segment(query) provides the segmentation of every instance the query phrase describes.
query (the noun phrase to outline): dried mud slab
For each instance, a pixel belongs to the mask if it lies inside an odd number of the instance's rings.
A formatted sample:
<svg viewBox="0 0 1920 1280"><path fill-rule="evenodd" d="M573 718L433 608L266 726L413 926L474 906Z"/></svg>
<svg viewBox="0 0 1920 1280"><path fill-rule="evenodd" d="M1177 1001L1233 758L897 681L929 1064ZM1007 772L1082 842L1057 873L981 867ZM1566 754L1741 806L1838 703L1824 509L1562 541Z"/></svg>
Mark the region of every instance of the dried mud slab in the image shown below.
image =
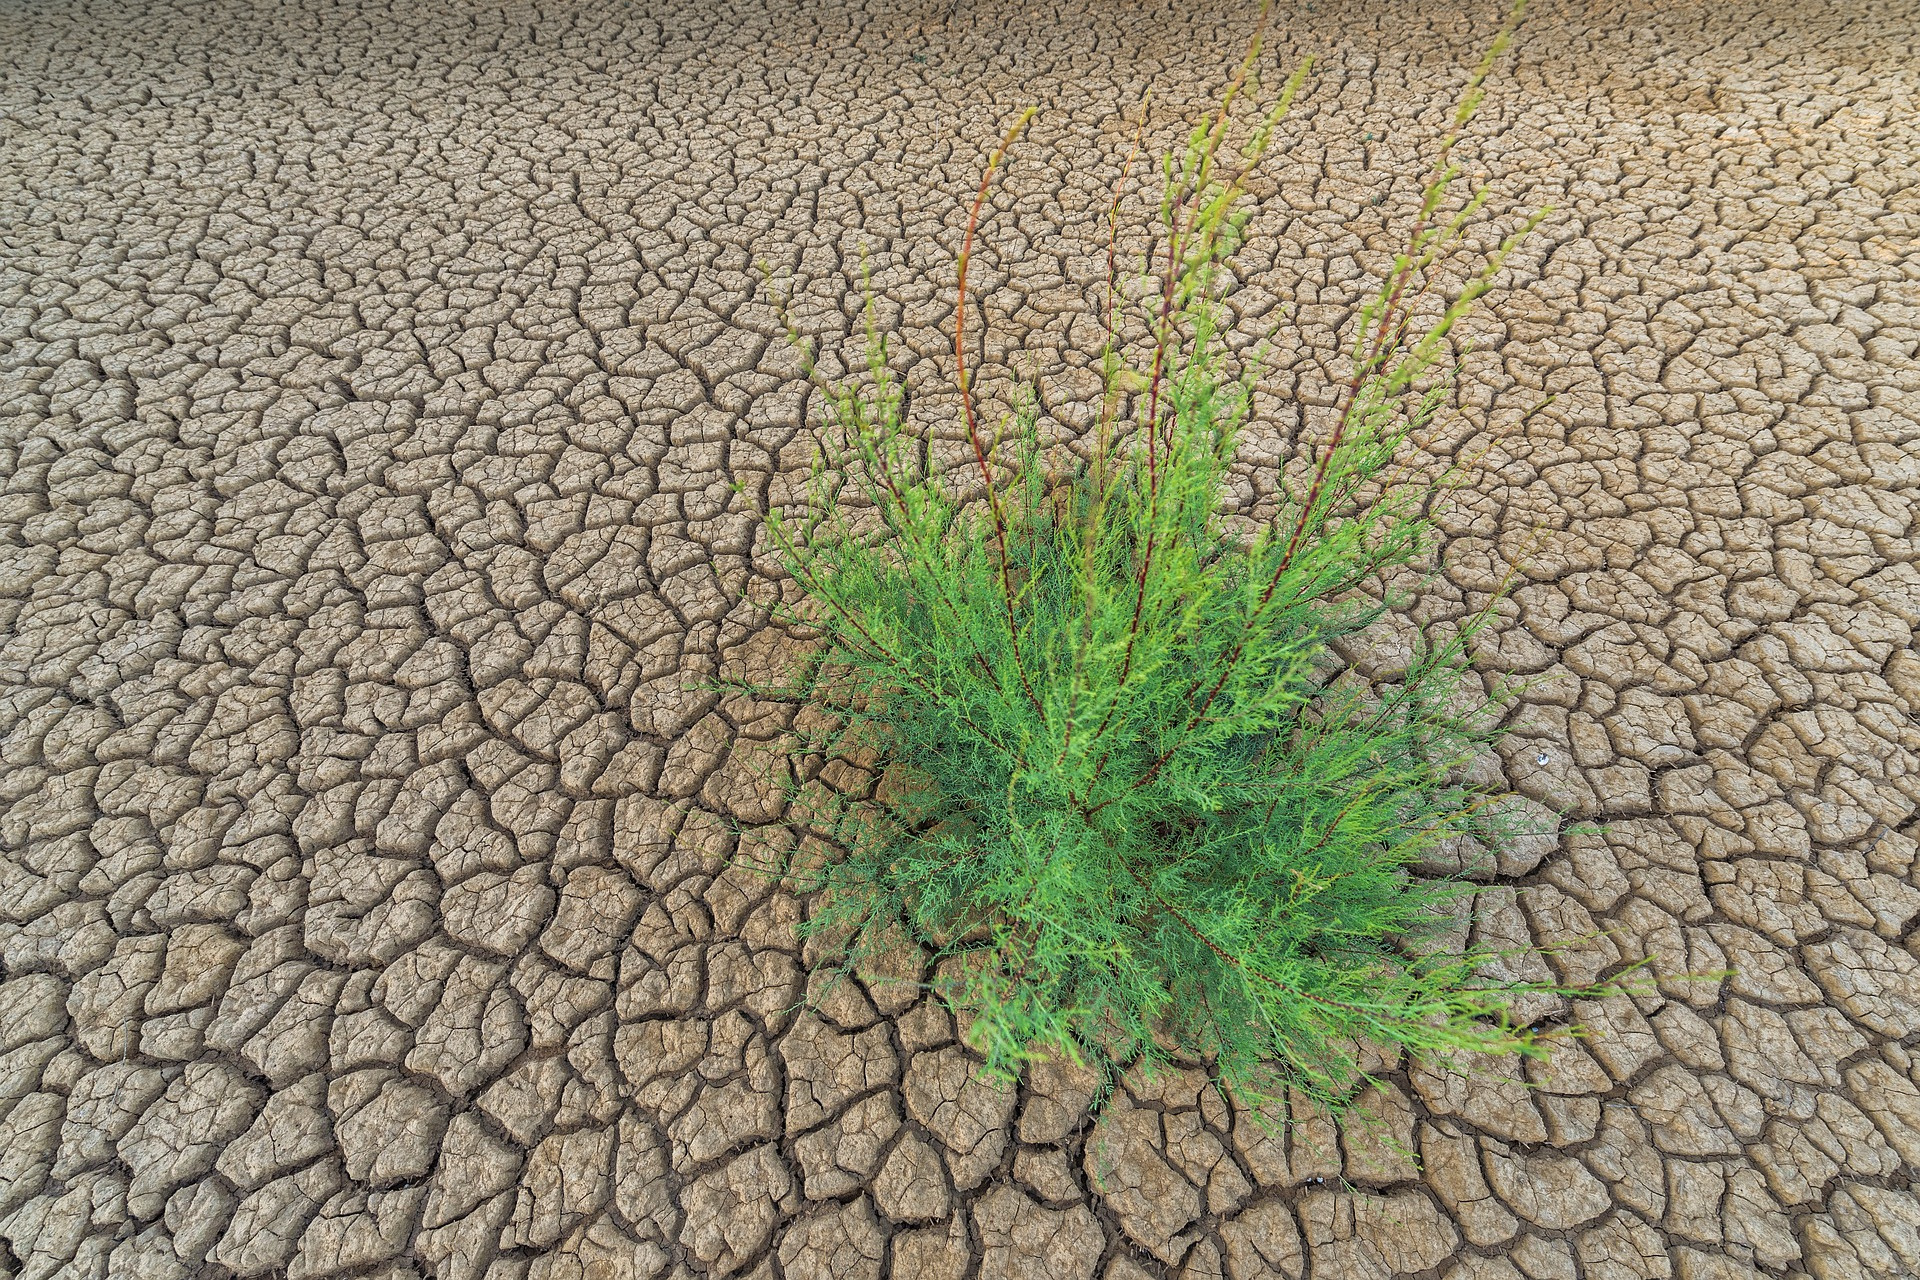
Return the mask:
<svg viewBox="0 0 1920 1280"><path fill-rule="evenodd" d="M0 15L0 974L0 1274L28 1277L857 1278L1853 1278L1920 1274L1917 854L1920 402L1915 10L1907 3L1553 3L1536 11L1461 157L1495 189L1482 247L1526 209L1556 205L1472 328L1453 420L1424 443L1438 459L1492 445L1484 475L1447 518L1446 569L1400 626L1446 627L1520 564L1483 662L1535 677L1494 775L1607 831L1513 851L1487 875L1478 936L1568 944L1551 961L1569 979L1651 955L1659 993L1571 1010L1593 1030L1542 1068L1495 1063L1473 1082L1424 1064L1368 1104L1395 1145L1310 1120L1270 1139L1190 1076L1126 1078L1095 1118L1096 1081L1051 1068L1006 1091L973 1082L952 1021L900 972L827 991L794 934L802 904L726 859L795 855L762 765L780 710L688 689L688 676L767 672L784 651L765 610L781 586L754 512L790 496L811 406L772 300L782 294L831 360L858 354L863 267L921 416L937 424L962 204L1003 121L1031 100L1046 108L995 194L979 271L986 362L1030 385L1063 438L1088 424L1104 206L1142 89L1156 90L1149 142L1165 146L1213 96L1247 29L1246 4L415 4L11 4ZM1237 333L1283 328L1235 500L1258 517L1290 442L1323 427L1355 305L1407 223L1426 150L1498 14L1440 4L1282 6L1275 57L1322 61L1257 196ZM1390 675L1393 633L1355 656Z"/></svg>

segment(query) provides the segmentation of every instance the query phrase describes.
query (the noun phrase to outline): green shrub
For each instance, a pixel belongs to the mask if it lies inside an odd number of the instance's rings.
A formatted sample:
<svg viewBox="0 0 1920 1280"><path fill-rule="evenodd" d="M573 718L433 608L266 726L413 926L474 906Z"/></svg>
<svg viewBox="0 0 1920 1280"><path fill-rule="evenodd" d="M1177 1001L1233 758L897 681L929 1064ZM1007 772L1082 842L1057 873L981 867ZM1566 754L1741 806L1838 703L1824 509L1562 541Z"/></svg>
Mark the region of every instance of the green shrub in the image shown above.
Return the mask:
<svg viewBox="0 0 1920 1280"><path fill-rule="evenodd" d="M1461 781L1468 757L1494 739L1504 694L1488 700L1469 676L1464 644L1486 613L1417 651L1398 681L1374 686L1343 673L1329 646L1368 627L1393 601L1382 575L1419 564L1433 546L1432 506L1464 473L1399 466L1410 436L1433 420L1448 389L1443 340L1500 271L1510 239L1417 336L1409 324L1430 269L1481 207L1482 193L1443 213L1457 171L1447 157L1512 26L1472 78L1423 199L1418 228L1363 314L1337 427L1317 448L1302 447L1283 514L1249 538L1226 520L1220 502L1259 361L1233 375L1222 340L1222 265L1244 236L1243 189L1302 82L1304 67L1228 158L1234 108L1249 83L1257 39L1221 105L1166 165L1143 352L1128 363L1108 303L1104 411L1085 455L1049 458L1029 409L1006 442L982 432L967 383L963 304L955 332L966 449L965 465L942 474L930 442L907 429L884 341L870 336L868 385L827 387L832 412L801 517L768 516L769 535L806 600L790 617L820 638L786 693L813 704L795 750L810 775L833 753L870 761L885 777L877 792L809 814L840 852L818 871L823 897L807 927L840 931L859 957L906 930L949 956L947 997L971 1012L970 1039L997 1074L1044 1054L1205 1055L1241 1098L1259 1108L1291 1086L1332 1105L1351 1095L1368 1045L1424 1051L1539 1052L1535 1032L1505 1016L1515 994L1547 989L1487 980L1488 954L1449 952L1436 941L1464 884L1409 872L1458 837L1500 839L1501 805ZM980 206L1023 117L988 164L958 267L962 300Z"/></svg>

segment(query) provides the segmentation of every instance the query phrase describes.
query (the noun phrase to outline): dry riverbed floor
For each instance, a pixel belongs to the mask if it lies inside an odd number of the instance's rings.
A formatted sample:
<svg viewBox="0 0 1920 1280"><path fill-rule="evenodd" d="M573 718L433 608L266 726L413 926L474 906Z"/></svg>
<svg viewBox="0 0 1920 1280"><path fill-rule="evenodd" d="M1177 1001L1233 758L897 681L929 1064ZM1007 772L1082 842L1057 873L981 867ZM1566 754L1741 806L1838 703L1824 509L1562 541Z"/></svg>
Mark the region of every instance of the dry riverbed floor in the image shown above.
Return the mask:
<svg viewBox="0 0 1920 1280"><path fill-rule="evenodd" d="M824 990L794 934L796 899L725 865L735 819L764 854L785 848L777 804L758 772L778 709L687 689L690 674L768 674L790 649L765 623L773 581L754 513L807 462L804 381L769 300L783 290L830 353L857 354L863 268L925 421L939 421L962 207L1000 128L1028 101L1044 108L995 197L980 267L990 363L1017 372L1062 434L1089 421L1106 203L1143 89L1155 90L1147 143L1164 147L1215 96L1249 29L1248 3L669 3L7 2L0 31L0 1276L862 1278L1611 1280L1920 1275L1920 959L1920 768L1920 511L1919 15L1911 3L1543 3L1460 154L1493 188L1494 225L1555 205L1473 325L1454 418L1425 445L1440 457L1504 436L1447 521L1446 567L1404 625L1445 626L1523 557L1520 584L1480 656L1488 668L1537 674L1497 768L1526 796L1608 827L1508 851L1477 900L1479 938L1568 943L1551 961L1570 980L1650 954L1659 993L1573 1009L1591 1037L1479 1081L1416 1065L1368 1105L1408 1150L1312 1121L1272 1140L1188 1075L1126 1079L1098 1109L1084 1074L1040 1069L1013 1092L980 1085L940 1005L900 981ZM1239 332L1281 328L1236 499L1258 509L1286 443L1325 424L1345 322L1407 221L1439 125L1498 12L1395 2L1282 4L1267 66L1321 65L1256 191ZM1391 638L1355 659L1390 674Z"/></svg>

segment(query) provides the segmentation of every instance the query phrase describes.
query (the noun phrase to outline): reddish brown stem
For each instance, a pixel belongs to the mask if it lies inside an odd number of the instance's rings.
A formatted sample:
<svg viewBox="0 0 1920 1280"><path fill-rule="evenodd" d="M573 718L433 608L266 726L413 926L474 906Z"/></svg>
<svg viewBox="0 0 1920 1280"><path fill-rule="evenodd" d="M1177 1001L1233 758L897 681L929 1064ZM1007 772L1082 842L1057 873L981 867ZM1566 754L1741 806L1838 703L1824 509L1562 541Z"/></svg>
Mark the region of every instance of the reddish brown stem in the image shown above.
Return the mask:
<svg viewBox="0 0 1920 1280"><path fill-rule="evenodd" d="M1233 671L1251 635L1254 621L1264 612L1299 547L1324 490L1326 477L1349 428L1367 372L1376 366L1402 323L1396 314L1414 269L1415 255L1429 226L1424 215L1412 234L1411 247L1389 291L1380 323L1364 360L1357 363L1345 390L1345 404L1326 452L1320 459L1308 494L1284 552L1236 644L1221 667L1221 673L1186 724L1135 785L1144 785L1153 779L1190 732L1202 720ZM1200 688L1196 680L1186 693L1189 697Z"/></svg>
<svg viewBox="0 0 1920 1280"><path fill-rule="evenodd" d="M971 208L959 261L955 326L956 375L967 433L986 489L995 535L1002 595L1016 675L1035 710L1044 715L1044 709L1028 678L1022 661L1007 545L1006 521L979 429L966 373L964 330L967 302L967 280L975 232L994 174L1009 149L1038 109L1030 107L1018 118L990 158Z"/></svg>
<svg viewBox="0 0 1920 1280"><path fill-rule="evenodd" d="M1115 335L1117 271L1117 224L1120 202L1140 150L1148 103L1143 99L1135 137L1110 203L1103 355L1103 372L1111 374ZM1087 554L1103 523L1107 489L1107 441L1117 400L1110 385L1104 392L1104 401L1093 467L1095 501L1084 531L1083 555ZM1082 636L1075 657L1061 747L1054 763L1058 766L1071 746L1079 692L1079 679L1092 636L1093 614L1093 585L1091 573L1088 569L1088 599L1084 602Z"/></svg>
<svg viewBox="0 0 1920 1280"><path fill-rule="evenodd" d="M1187 240L1198 229L1204 208L1203 200L1233 102L1243 90L1261 47L1270 16L1272 0L1262 0L1255 31L1242 62L1222 99L1198 162L1185 174L1168 207L1169 237L1145 423L1148 435L1149 489L1149 536L1136 577L1136 598L1120 680L1123 685L1129 675L1144 604L1145 583L1157 544L1158 529L1150 520L1158 505L1158 449L1161 426L1160 402L1172 338L1171 331ZM1228 192L1237 191L1248 175L1257 157L1251 157L1233 171L1227 185ZM1171 464L1174 438L1171 422L1167 424L1166 450Z"/></svg>

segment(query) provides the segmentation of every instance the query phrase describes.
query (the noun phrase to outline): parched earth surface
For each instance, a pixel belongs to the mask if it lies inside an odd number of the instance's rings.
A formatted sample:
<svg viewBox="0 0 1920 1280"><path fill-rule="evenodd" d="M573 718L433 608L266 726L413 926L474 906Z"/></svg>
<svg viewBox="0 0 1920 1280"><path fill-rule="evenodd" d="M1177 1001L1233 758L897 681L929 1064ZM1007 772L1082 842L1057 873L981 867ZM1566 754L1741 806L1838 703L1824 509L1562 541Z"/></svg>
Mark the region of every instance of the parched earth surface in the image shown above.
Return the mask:
<svg viewBox="0 0 1920 1280"><path fill-rule="evenodd" d="M1493 776L1604 830L1507 850L1475 901L1474 937L1568 943L1550 962L1569 981L1650 955L1659 991L1573 1008L1589 1038L1474 1080L1416 1064L1366 1104L1385 1127L1342 1134L1311 1116L1271 1139L1190 1074L1118 1082L1047 1068L1005 1091L975 1081L951 1016L901 973L826 988L794 930L806 904L728 857L786 858L795 839L763 770L783 709L689 687L700 676L769 674L792 649L766 621L782 585L756 513L787 496L818 414L772 300L838 360L861 335L863 269L922 421L940 425L962 208L997 132L1028 101L1045 107L993 201L980 268L987 378L1028 384L1063 439L1087 425L1107 197L1149 87L1148 148L1167 145L1218 91L1251 23L1245 3L548 3L4 3L0 16L0 1208L0 1275L17 1276L1044 1278L1845 1279L1920 1275L1919 836L1920 552L1918 13L1907 3L1562 3L1535 10L1459 155L1492 185L1493 230L1555 205L1486 302L1435 457L1494 448L1447 523L1446 571L1399 625L1444 629L1522 565L1481 660L1535 678ZM1264 176L1236 314L1247 336L1283 321L1236 497L1257 510L1293 444L1323 429L1356 305L1407 224L1444 115L1500 16L1474 5L1284 5L1266 66L1321 60Z"/></svg>

